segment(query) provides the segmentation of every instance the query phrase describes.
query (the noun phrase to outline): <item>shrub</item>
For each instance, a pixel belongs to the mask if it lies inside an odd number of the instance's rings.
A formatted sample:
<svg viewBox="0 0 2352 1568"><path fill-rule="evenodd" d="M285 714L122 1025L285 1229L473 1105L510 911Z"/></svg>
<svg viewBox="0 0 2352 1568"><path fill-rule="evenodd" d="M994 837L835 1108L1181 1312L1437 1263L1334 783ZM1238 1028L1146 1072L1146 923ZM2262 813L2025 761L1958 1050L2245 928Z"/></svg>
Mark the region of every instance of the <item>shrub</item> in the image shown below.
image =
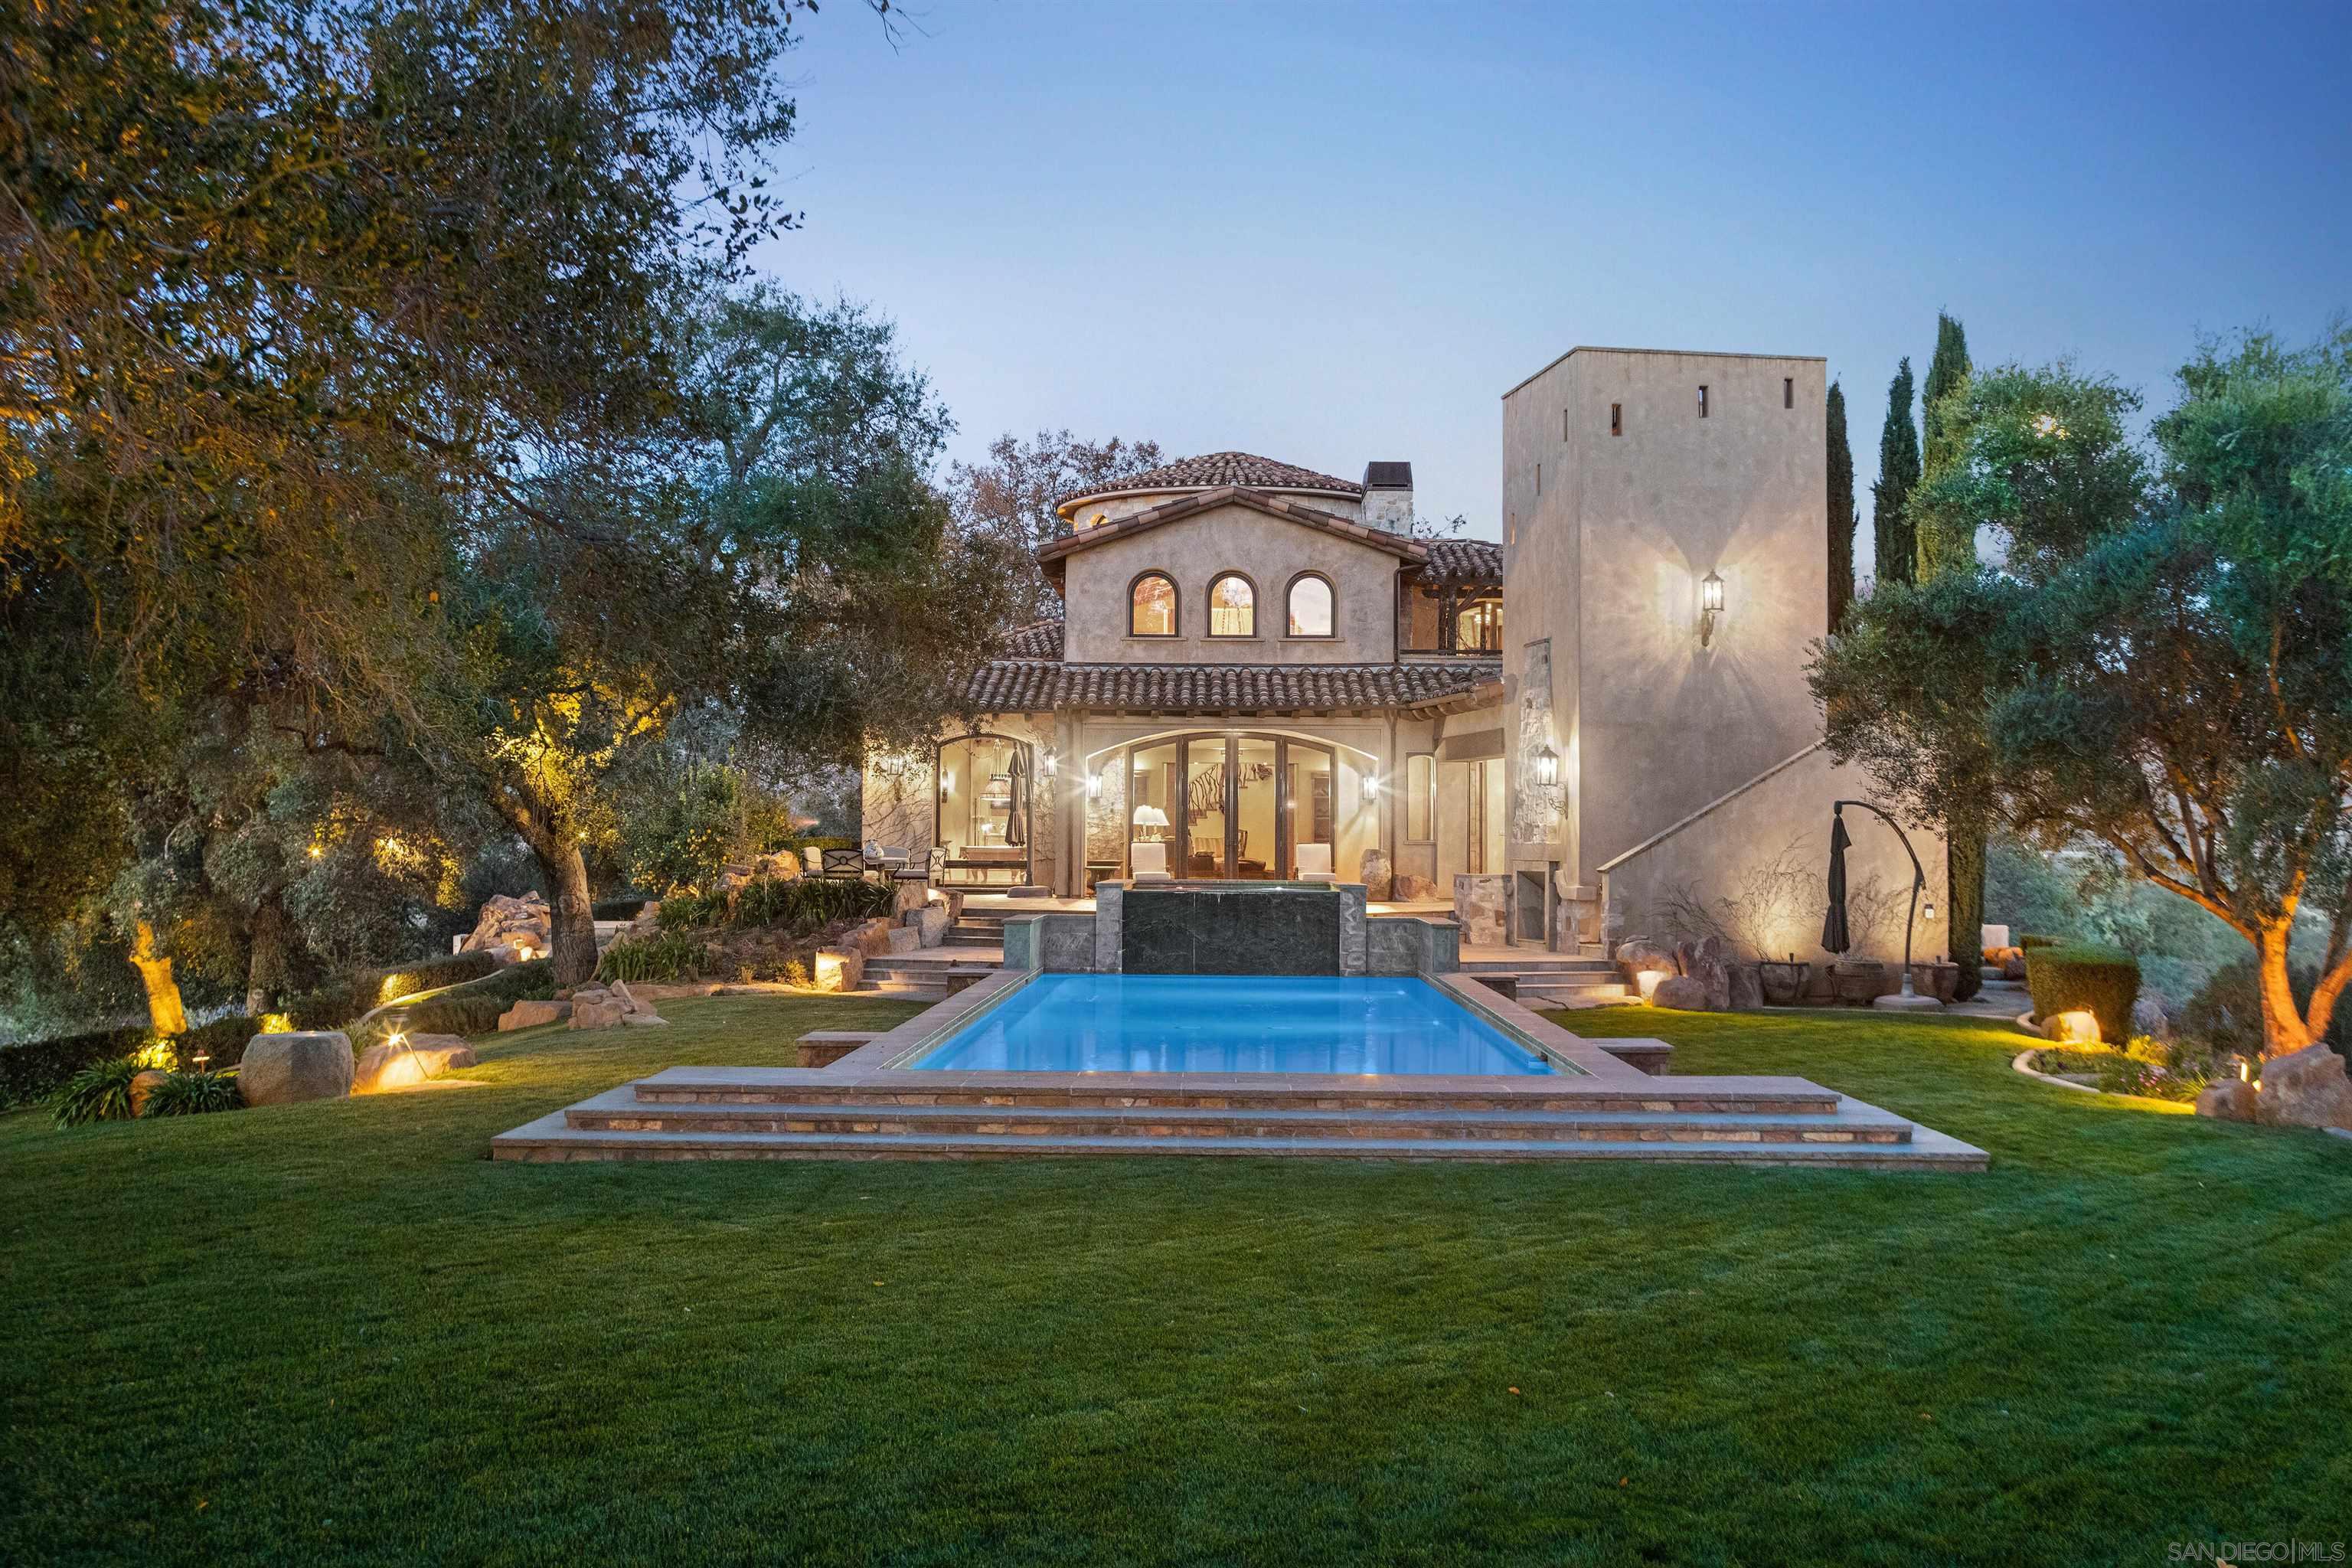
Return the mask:
<svg viewBox="0 0 2352 1568"><path fill-rule="evenodd" d="M2030 949L2064 945L2061 939L2053 936L2021 933L2016 944L2021 949Z"/></svg>
<svg viewBox="0 0 2352 1568"><path fill-rule="evenodd" d="M596 972L598 979L627 983L673 981L695 978L704 959L703 945L683 932L671 931L646 939L617 939L602 952Z"/></svg>
<svg viewBox="0 0 2352 1568"><path fill-rule="evenodd" d="M54 1125L63 1128L101 1121L130 1119L130 1089L132 1079L142 1069L133 1057L120 1056L86 1066L71 1076L52 1100Z"/></svg>
<svg viewBox="0 0 2352 1568"><path fill-rule="evenodd" d="M542 959L502 967L482 978L412 996L378 1015L364 1029L353 1032L354 1053L361 1052L393 1032L471 1036L494 1032L499 1017L519 999L551 999L555 993L551 962Z"/></svg>
<svg viewBox="0 0 2352 1568"><path fill-rule="evenodd" d="M2222 967L2194 994L2181 1011L2178 1026L2181 1035L2202 1043L2217 1053L2261 1058L2263 1048L2257 960L2250 955ZM2352 1022L2347 1022L2352 1005L2340 1001L2322 1040L2340 1055L2347 1055L2347 1041L2352 1039ZM2307 1009L2317 972L2307 964L2290 967L2290 987L2298 1007Z"/></svg>
<svg viewBox="0 0 2352 1568"><path fill-rule="evenodd" d="M2140 986L2137 959L2123 950L2085 945L2035 945L2026 950L2027 984L2037 1016L2045 1019L2063 1011L2088 1010L2097 1018L2103 1038L2113 1042L2129 1038L2133 1008Z"/></svg>
<svg viewBox="0 0 2352 1568"><path fill-rule="evenodd" d="M729 894L685 895L664 900L657 917L664 932L727 925L777 928L789 936L806 937L837 922L889 915L896 897L890 885L861 879L805 878L790 880L759 879Z"/></svg>
<svg viewBox="0 0 2352 1568"><path fill-rule="evenodd" d="M49 1098L84 1068L135 1054L154 1043L151 1030L144 1026L125 1026L0 1047L0 1110L37 1103ZM168 1043L178 1061L189 1062L200 1051L208 1053L215 1069L236 1065L250 1037L260 1030L260 1021L239 1014L196 1026Z"/></svg>
<svg viewBox="0 0 2352 1568"><path fill-rule="evenodd" d="M643 896L613 897L592 904L592 918L596 921L634 921L650 900Z"/></svg>
<svg viewBox="0 0 2352 1568"><path fill-rule="evenodd" d="M352 973L290 999L286 1010L297 1029L333 1029L346 1026L385 1002L490 975L501 970L500 960L487 951L479 950L422 960L387 969Z"/></svg>
<svg viewBox="0 0 2352 1568"><path fill-rule="evenodd" d="M0 1110L32 1104L49 1098L83 1068L115 1058L126 1057L152 1037L144 1026L128 1026L0 1047Z"/></svg>
<svg viewBox="0 0 2352 1568"><path fill-rule="evenodd" d="M223 1071L177 1071L168 1074L163 1082L152 1089L141 1110L141 1119L207 1113L239 1109L241 1102L235 1068Z"/></svg>

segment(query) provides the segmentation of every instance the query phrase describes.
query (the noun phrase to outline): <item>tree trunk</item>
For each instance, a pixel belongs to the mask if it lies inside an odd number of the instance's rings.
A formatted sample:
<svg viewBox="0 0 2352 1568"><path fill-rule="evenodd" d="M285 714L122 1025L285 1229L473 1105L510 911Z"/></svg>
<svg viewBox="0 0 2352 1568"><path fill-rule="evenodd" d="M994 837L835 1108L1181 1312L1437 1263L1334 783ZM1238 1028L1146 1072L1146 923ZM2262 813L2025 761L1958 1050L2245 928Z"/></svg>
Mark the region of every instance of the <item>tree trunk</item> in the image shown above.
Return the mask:
<svg viewBox="0 0 2352 1568"><path fill-rule="evenodd" d="M2293 921L2281 921L2263 925L2257 935L2258 979L2263 1020L2263 1053L2265 1059L2301 1050L2313 1043L2314 1037L2294 1001L2287 957Z"/></svg>
<svg viewBox="0 0 2352 1568"><path fill-rule="evenodd" d="M137 921L131 961L139 971L144 984L152 1030L158 1037L173 1037L186 1032L187 1026L180 992L173 978L172 959L156 955L154 935L151 924L143 919Z"/></svg>
<svg viewBox="0 0 2352 1568"><path fill-rule="evenodd" d="M278 889L271 889L256 910L252 921L247 988L244 1011L249 1016L257 1017L268 1012L274 998L285 984L285 920Z"/></svg>
<svg viewBox="0 0 2352 1568"><path fill-rule="evenodd" d="M598 960L590 889L583 856L576 841L562 839L535 852L550 879L551 952L554 980L559 986L583 985L593 977Z"/></svg>
<svg viewBox="0 0 2352 1568"><path fill-rule="evenodd" d="M1948 896L1951 957L1959 969L1955 999L1965 1002L1980 993L1983 981L1981 928L1984 919L1984 889L1988 832L1983 816L1974 816L1948 825Z"/></svg>

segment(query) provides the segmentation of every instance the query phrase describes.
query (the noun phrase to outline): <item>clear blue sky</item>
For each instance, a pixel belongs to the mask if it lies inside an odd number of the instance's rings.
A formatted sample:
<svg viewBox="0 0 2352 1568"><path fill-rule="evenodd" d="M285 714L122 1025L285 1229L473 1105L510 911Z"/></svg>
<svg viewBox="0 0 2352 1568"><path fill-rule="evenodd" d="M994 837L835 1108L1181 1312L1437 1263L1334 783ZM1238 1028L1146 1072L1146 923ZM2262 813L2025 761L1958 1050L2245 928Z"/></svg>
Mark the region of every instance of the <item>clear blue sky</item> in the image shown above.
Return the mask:
<svg viewBox="0 0 2352 1568"><path fill-rule="evenodd" d="M1173 455L1237 447L1352 477L1372 458L1412 460L1425 514L1467 513L1474 533L1496 534L1500 394L1574 343L1822 353L1848 390L1865 525L1887 381L1905 353L1924 374L1938 306L1962 317L1978 363L2072 356L2168 402L2169 374L2199 334L2259 322L2305 338L2352 302L2352 5L1656 6L1062 5L928 0L896 53L856 0L838 0L813 19L793 64L803 124L774 166L807 223L755 258L791 288L865 298L898 320L908 354L929 372L961 427L952 454L971 458L1003 430L1155 437Z"/></svg>

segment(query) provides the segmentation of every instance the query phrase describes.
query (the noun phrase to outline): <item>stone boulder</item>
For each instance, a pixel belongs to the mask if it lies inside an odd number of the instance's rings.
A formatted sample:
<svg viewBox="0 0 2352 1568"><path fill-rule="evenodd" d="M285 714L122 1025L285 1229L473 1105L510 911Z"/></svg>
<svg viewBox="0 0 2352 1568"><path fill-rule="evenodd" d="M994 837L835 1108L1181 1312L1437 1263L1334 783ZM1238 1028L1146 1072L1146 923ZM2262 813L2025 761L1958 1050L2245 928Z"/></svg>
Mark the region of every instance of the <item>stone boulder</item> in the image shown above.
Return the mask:
<svg viewBox="0 0 2352 1568"><path fill-rule="evenodd" d="M610 986L592 984L574 991L570 999L570 1027L576 1029L605 1029L627 1025L667 1024L649 1005L635 997L624 982L614 982Z"/></svg>
<svg viewBox="0 0 2352 1568"><path fill-rule="evenodd" d="M800 879L805 873L803 863L797 855L791 851L780 851L760 858L756 863L756 870L760 876L779 881L793 881Z"/></svg>
<svg viewBox="0 0 2352 1568"><path fill-rule="evenodd" d="M242 1097L248 1105L261 1106L348 1097L352 1090L355 1067L350 1039L343 1031L284 1032L257 1035L247 1045L239 1066L238 1081Z"/></svg>
<svg viewBox="0 0 2352 1568"><path fill-rule="evenodd" d="M2240 1122L2254 1122L2259 1117L2259 1096L2252 1084L2232 1078L2215 1080L2200 1092L2195 1102L2195 1113L2200 1116Z"/></svg>
<svg viewBox="0 0 2352 1568"><path fill-rule="evenodd" d="M866 956L882 956L891 952L890 933L893 928L890 919L877 917L864 921L850 930L844 938L845 944L853 947Z"/></svg>
<svg viewBox="0 0 2352 1568"><path fill-rule="evenodd" d="M815 955L815 967L812 978L814 990L825 992L847 993L856 991L861 980L865 958L863 951L854 946L835 949L820 949Z"/></svg>
<svg viewBox="0 0 2352 1568"><path fill-rule="evenodd" d="M1636 984L1639 973L1653 972L1672 975L1681 973L1679 962L1675 952L1649 937L1635 934L1621 941L1616 948L1614 958L1628 984Z"/></svg>
<svg viewBox="0 0 2352 1568"><path fill-rule="evenodd" d="M134 1118L143 1115L146 1105L155 1090L165 1082L169 1075L162 1070L150 1068L136 1073L131 1080L128 1092L131 1115Z"/></svg>
<svg viewBox="0 0 2352 1568"><path fill-rule="evenodd" d="M1685 952L1678 951L1685 974L1701 982L1706 988L1709 1010L1727 1010L1731 1005L1731 984L1728 967L1722 955L1720 940L1709 935Z"/></svg>
<svg viewBox="0 0 2352 1568"><path fill-rule="evenodd" d="M1706 984L1696 976L1670 974L1659 982L1651 995L1650 1005L1655 1007L1691 1011L1715 1011Z"/></svg>
<svg viewBox="0 0 2352 1568"><path fill-rule="evenodd" d="M1435 900L1439 895L1436 883L1431 879L1410 873L1397 873L1391 878L1391 899L1396 901Z"/></svg>
<svg viewBox="0 0 2352 1568"><path fill-rule="evenodd" d="M919 946L926 950L942 946L953 921L947 905L943 902L928 904L909 916L908 923L917 931Z"/></svg>
<svg viewBox="0 0 2352 1568"><path fill-rule="evenodd" d="M363 1094L404 1087L437 1077L452 1069L478 1065L478 1058L472 1047L461 1037L440 1035L408 1036L397 1046L389 1040L378 1043L361 1054L354 1069L352 1093Z"/></svg>
<svg viewBox="0 0 2352 1568"><path fill-rule="evenodd" d="M502 1032L538 1026L567 1018L572 1005L567 1001L522 1000L517 1002L499 1017L498 1027Z"/></svg>
<svg viewBox="0 0 2352 1568"><path fill-rule="evenodd" d="M489 951L505 962L515 962L526 950L533 956L545 956L551 944L551 916L543 897L536 892L518 897L495 895L482 906L475 931L465 939L459 951Z"/></svg>
<svg viewBox="0 0 2352 1568"><path fill-rule="evenodd" d="M2161 993L2143 988L2134 1005L2131 1016L2132 1034L2168 1043L2174 1039L2174 1026L2170 1005Z"/></svg>
<svg viewBox="0 0 2352 1568"><path fill-rule="evenodd" d="M1390 858L1385 852L1377 848L1369 848L1363 851L1360 863L1359 879L1366 885L1368 900L1385 901L1391 900L1392 889L1392 875Z"/></svg>
<svg viewBox="0 0 2352 1568"><path fill-rule="evenodd" d="M1764 1005L1764 994L1759 965L1742 963L1728 966L1728 1009L1738 1011L1760 1010Z"/></svg>
<svg viewBox="0 0 2352 1568"><path fill-rule="evenodd" d="M2352 1128L2352 1081L2347 1081L2345 1059L2323 1043L2266 1060L2260 1069L2259 1111L2262 1121L2276 1125Z"/></svg>
<svg viewBox="0 0 2352 1568"><path fill-rule="evenodd" d="M894 955L917 952L921 946L921 931L917 926L901 924L889 929L887 932L887 951Z"/></svg>
<svg viewBox="0 0 2352 1568"><path fill-rule="evenodd" d="M2046 1037L2059 1044L2100 1044L2104 1040L2096 1016L2088 1010L2076 1009L2060 1013L2042 1021L2042 1030Z"/></svg>

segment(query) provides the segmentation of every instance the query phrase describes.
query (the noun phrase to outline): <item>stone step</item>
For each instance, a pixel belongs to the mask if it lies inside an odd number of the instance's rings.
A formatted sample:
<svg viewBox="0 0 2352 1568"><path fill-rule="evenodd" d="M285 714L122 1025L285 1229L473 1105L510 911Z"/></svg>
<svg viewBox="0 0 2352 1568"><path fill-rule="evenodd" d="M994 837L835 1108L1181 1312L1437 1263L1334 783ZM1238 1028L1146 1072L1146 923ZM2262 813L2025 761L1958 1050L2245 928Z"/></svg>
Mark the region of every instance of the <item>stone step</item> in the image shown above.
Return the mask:
<svg viewBox="0 0 2352 1568"><path fill-rule="evenodd" d="M881 994L915 999L942 1000L950 994L943 980L871 979L861 977L854 994Z"/></svg>
<svg viewBox="0 0 2352 1568"><path fill-rule="evenodd" d="M1616 1083L1564 1075L1529 1082L1534 1092L1482 1098L1455 1080L1393 1079L1380 1084L1304 1087L1283 1081L1281 1075L1166 1075L1179 1081L1144 1086L1132 1080L1095 1087L1085 1074L1000 1075L938 1074L936 1086L920 1071L886 1089L857 1083L833 1084L793 1069L674 1068L623 1087L639 1104L851 1104L880 1108L982 1106L1003 1111L1052 1107L1251 1110L1390 1110L1423 1111L1508 1110L1549 1113L1635 1112L1829 1117L1838 1114L1843 1096L1797 1079L1659 1078Z"/></svg>
<svg viewBox="0 0 2352 1568"><path fill-rule="evenodd" d="M1541 1142L1712 1142L1901 1144L1911 1140L1912 1125L1900 1117L1846 1100L1830 1115L1766 1116L1638 1111L1550 1112L1519 1110L1349 1110L1064 1106L1016 1108L980 1105L711 1102L661 1104L640 1101L624 1087L565 1110L565 1125L575 1130L692 1133L812 1132L834 1134L1055 1136L1153 1138L1321 1138Z"/></svg>
<svg viewBox="0 0 2352 1568"><path fill-rule="evenodd" d="M1615 965L1608 961L1536 953L1525 958L1499 959L1484 958L1464 959L1459 965L1463 973L1476 975L1505 973L1527 976L1559 974L1614 974L1618 973Z"/></svg>
<svg viewBox="0 0 2352 1568"><path fill-rule="evenodd" d="M1982 1171L1988 1163L1984 1152L1924 1130L1906 1144L1772 1141L1533 1142L1503 1139L1443 1140L1365 1137L1192 1137L783 1132L691 1133L572 1129L558 1111L493 1140L495 1160L540 1162L729 1159L973 1159L1160 1155L1481 1161L1610 1159L1895 1170Z"/></svg>
<svg viewBox="0 0 2352 1568"><path fill-rule="evenodd" d="M992 973L998 965L993 962L973 957L969 952L954 951L943 947L868 956L865 962L866 973L892 972L940 973L950 971L967 971L975 974Z"/></svg>
<svg viewBox="0 0 2352 1568"><path fill-rule="evenodd" d="M1633 991L1623 982L1538 984L1523 979L1517 986L1517 999L1522 1003L1573 1005L1633 999Z"/></svg>

